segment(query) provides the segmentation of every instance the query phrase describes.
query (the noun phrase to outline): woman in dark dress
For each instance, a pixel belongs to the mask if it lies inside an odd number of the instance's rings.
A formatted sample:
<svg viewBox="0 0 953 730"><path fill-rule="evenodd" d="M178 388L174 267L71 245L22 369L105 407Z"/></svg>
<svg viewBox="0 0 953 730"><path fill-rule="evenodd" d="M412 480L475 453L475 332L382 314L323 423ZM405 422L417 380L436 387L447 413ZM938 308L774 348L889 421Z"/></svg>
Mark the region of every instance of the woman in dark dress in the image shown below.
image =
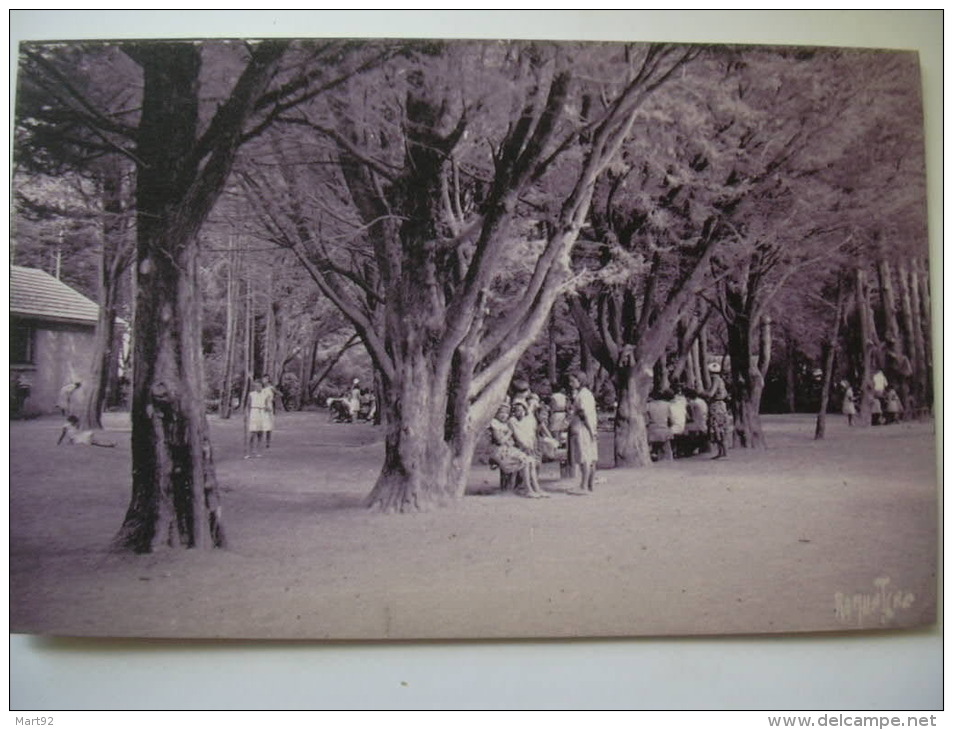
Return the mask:
<svg viewBox="0 0 953 730"><path fill-rule="evenodd" d="M712 384L707 394L709 403L708 427L710 440L717 448L717 452L713 459L727 458L726 443L730 426L729 416L726 402L728 395L727 387L721 374L721 367L719 363L710 363L709 368L711 375Z"/></svg>

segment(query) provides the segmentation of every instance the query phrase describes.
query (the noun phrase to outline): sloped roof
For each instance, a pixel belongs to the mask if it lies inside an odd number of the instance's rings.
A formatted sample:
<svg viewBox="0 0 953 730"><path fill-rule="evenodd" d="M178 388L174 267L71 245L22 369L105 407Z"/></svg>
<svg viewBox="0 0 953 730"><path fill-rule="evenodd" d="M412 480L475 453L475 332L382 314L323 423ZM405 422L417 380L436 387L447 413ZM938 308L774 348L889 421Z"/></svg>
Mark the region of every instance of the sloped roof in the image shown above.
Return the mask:
<svg viewBox="0 0 953 730"><path fill-rule="evenodd" d="M90 324L95 325L98 320L99 305L42 270L12 265L10 269L10 314L19 316L51 321Z"/></svg>

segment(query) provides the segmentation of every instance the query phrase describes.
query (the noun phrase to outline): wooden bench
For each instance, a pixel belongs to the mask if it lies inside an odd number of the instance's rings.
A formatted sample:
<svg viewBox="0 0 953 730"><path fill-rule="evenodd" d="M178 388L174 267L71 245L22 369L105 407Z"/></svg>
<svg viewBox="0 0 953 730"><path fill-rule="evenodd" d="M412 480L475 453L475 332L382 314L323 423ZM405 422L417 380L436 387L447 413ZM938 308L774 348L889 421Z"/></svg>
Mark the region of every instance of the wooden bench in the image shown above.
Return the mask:
<svg viewBox="0 0 953 730"><path fill-rule="evenodd" d="M675 436L673 440L674 451L676 458L690 457L698 453L706 453L709 449L709 439L706 431L695 431L691 432L686 432Z"/></svg>

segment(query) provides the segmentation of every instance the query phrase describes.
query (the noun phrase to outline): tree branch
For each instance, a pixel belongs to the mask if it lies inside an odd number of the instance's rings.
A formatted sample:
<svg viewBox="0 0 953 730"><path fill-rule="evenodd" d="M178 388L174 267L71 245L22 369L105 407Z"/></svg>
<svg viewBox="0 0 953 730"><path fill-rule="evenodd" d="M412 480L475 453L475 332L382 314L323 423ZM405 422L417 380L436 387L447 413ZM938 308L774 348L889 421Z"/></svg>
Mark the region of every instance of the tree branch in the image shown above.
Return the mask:
<svg viewBox="0 0 953 730"><path fill-rule="evenodd" d="M303 113L301 118L297 118L285 116L277 117L276 121L294 125L304 126L320 133L330 138L349 156L365 165L382 177L391 182L397 179L399 171L396 167L374 159L365 153L352 143L342 134L333 128L320 125L309 120Z"/></svg>
<svg viewBox="0 0 953 730"><path fill-rule="evenodd" d="M36 64L61 86L67 95L60 94L56 88L41 76L32 76L33 80L52 95L62 104L72 112L91 129L99 129L124 136L131 141L135 139L136 132L135 128L123 124L106 116L76 88L62 72L51 62L40 54L26 48L23 54L29 59Z"/></svg>
<svg viewBox="0 0 953 730"><path fill-rule="evenodd" d="M608 372L613 372L620 353L620 344L612 340L604 330L601 335L591 316L584 306L577 295L568 296L570 311L585 345L590 352Z"/></svg>

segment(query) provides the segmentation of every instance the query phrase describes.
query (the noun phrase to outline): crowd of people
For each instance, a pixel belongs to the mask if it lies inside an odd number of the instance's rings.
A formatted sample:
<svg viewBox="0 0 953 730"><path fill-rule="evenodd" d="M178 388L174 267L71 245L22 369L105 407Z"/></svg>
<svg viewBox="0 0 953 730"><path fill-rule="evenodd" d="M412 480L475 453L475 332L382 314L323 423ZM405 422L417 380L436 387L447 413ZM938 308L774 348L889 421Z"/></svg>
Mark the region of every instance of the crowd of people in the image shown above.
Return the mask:
<svg viewBox="0 0 953 730"><path fill-rule="evenodd" d="M904 406L899 394L894 386L890 384L882 371L877 371L872 378L872 390L870 402L871 425L887 425L897 423L903 418ZM848 425L852 426L858 413L858 396L847 379L840 381L842 401L841 413L846 416Z"/></svg>
<svg viewBox="0 0 953 730"><path fill-rule="evenodd" d="M566 491L570 494L589 495L594 489L598 457L598 424L595 398L583 373L569 376L564 385L552 383L552 392L545 400L533 392L525 379L513 381L510 394L498 409L489 426L490 464L501 471L501 487L532 498L549 496L539 487L539 466L546 461L560 461L560 478L579 478L578 485ZM716 449L715 459L725 458L731 424L727 406L728 392L718 363L712 363L709 368L712 386L704 393L677 385L670 391L654 391L648 401L645 416L646 428L653 460L690 456Z"/></svg>
<svg viewBox="0 0 953 730"><path fill-rule="evenodd" d="M598 418L595 397L583 372L569 375L564 384L555 383L545 399L533 391L525 378L513 380L509 394L491 421L488 432L491 449L490 463L500 470L502 487L531 498L549 497L540 487L539 470L543 461L559 463L561 478L579 478L578 486L568 493L584 495L594 491L598 458ZM718 364L713 362L709 368L712 386L705 394L677 385L667 392L653 391L646 408L646 427L653 460L689 456L708 451L712 444L717 450L716 458L726 458L730 419L726 403L728 393ZM260 458L271 445L278 392L268 375L252 380L246 404L247 441L245 459ZM332 420L344 422L373 421L376 414L376 399L371 388L362 388L359 378L354 378L342 396L327 400Z"/></svg>
<svg viewBox="0 0 953 730"><path fill-rule="evenodd" d="M593 492L596 472L598 423L595 398L583 373L569 376L563 389L554 383L553 391L545 403L524 378L513 381L510 395L499 407L489 426L490 463L501 471L501 486L530 498L549 497L539 485L539 470L543 461L561 461L561 473L566 473L568 469L579 474L579 487L568 492L581 495Z"/></svg>
<svg viewBox="0 0 953 730"><path fill-rule="evenodd" d="M677 384L666 390L653 390L649 397L646 412L647 436L653 460L664 460L692 456L715 449L714 459L726 458L732 423L728 408L728 391L719 362L711 362L708 367L711 386L704 392Z"/></svg>
<svg viewBox="0 0 953 730"><path fill-rule="evenodd" d="M329 410L331 421L339 423L354 423L360 421L375 422L377 414L377 402L373 389L361 387L359 378L355 378L349 388L339 396L328 398L326 403Z"/></svg>
<svg viewBox="0 0 953 730"><path fill-rule="evenodd" d="M717 445L718 451L715 458L724 458L727 454L725 444L730 426L727 409L721 407L725 402L726 393L721 392L722 380L719 384L719 398L711 398L711 406L702 393L694 389L676 385L666 391L654 390L650 396L646 412L647 434L653 460L685 457L707 452L711 443Z"/></svg>
<svg viewBox="0 0 953 730"><path fill-rule="evenodd" d="M539 473L542 462L559 462L561 478L579 478L578 487L566 491L571 494L585 495L594 491L598 458L598 422L596 400L584 372L570 375L563 384L552 383L552 392L542 399L524 378L514 379L508 396L499 407L488 428L491 465L501 471L501 487L531 498L549 497L540 487ZM653 389L646 404L645 423L652 461L693 456L715 450L714 460L726 458L731 428L727 388L718 361L708 365L711 386L703 392L677 384L666 390ZM252 381L246 404L247 443L244 459L261 457L271 446L278 391L267 374ZM327 401L334 420L353 422L359 420L374 421L377 401L371 389L361 387L359 378L354 378L348 390L340 397ZM870 408L873 425L897 423L902 417L904 406L895 388L888 384L882 370L873 375ZM97 443L91 431L81 431L79 419L71 413L72 400L82 383L72 381L62 388L57 406L68 419L57 443L113 446L108 442ZM858 411L857 395L847 379L841 381L842 411L851 426Z"/></svg>

